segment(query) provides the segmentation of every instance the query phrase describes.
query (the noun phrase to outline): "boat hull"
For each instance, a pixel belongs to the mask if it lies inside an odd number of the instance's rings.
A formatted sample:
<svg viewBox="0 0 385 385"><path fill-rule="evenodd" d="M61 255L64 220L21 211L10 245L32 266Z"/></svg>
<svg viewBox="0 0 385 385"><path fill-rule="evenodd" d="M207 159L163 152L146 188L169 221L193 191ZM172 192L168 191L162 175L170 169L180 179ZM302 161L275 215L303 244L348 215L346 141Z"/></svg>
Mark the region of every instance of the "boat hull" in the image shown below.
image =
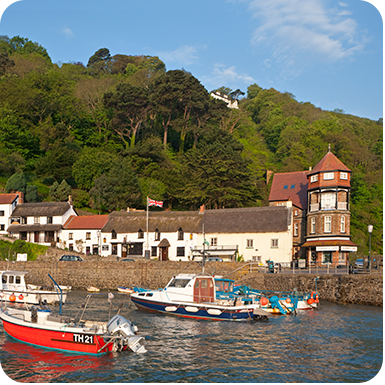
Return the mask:
<svg viewBox="0 0 385 385"><path fill-rule="evenodd" d="M21 291L15 290L0 290L0 300L4 301L16 303L39 304L41 302L46 302L47 304L51 304L60 303L60 298L57 292L51 292L36 290ZM67 293L65 291L62 296L62 303L66 302Z"/></svg>
<svg viewBox="0 0 385 385"><path fill-rule="evenodd" d="M39 326L33 327L19 324L8 317L2 315L2 318L4 330L9 336L21 342L44 348L86 354L93 354L98 355L112 351L113 344L109 344L103 350L99 351L105 344L102 335L95 334L91 332L84 332L80 330L72 331L65 330L66 328L62 330L53 330Z"/></svg>
<svg viewBox="0 0 385 385"><path fill-rule="evenodd" d="M202 303L181 303L177 304L172 302L161 302L149 300L145 298L139 298L131 295L131 301L136 305L138 309L166 314L186 318L222 321L238 321L253 320L256 315L254 312L259 310L254 307L250 306L243 306L223 307ZM263 315L264 312L260 314Z"/></svg>

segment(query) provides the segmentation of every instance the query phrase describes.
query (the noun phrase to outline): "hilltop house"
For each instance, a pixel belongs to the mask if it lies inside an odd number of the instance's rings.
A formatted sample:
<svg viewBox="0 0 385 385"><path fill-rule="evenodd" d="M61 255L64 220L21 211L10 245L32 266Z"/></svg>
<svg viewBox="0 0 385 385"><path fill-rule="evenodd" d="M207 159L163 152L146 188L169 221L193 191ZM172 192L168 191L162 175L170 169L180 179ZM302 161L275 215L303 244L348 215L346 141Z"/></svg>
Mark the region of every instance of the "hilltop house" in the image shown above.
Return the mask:
<svg viewBox="0 0 385 385"><path fill-rule="evenodd" d="M223 95L218 92L211 92L210 94L213 98L218 99L224 101L227 105L228 108L231 108L238 109L238 102L235 98L235 100L231 99L228 95Z"/></svg>

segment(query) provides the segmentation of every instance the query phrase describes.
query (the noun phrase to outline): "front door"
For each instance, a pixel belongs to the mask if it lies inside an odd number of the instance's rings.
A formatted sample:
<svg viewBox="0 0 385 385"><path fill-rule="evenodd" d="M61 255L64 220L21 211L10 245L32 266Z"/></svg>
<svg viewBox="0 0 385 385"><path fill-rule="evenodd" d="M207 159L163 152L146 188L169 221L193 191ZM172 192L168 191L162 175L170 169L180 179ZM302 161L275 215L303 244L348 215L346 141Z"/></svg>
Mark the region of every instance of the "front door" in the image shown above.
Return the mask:
<svg viewBox="0 0 385 385"><path fill-rule="evenodd" d="M160 250L160 255L161 261L167 261L168 259L168 247L161 247Z"/></svg>
<svg viewBox="0 0 385 385"><path fill-rule="evenodd" d="M213 279L211 278L197 278L194 285L194 302L213 302L214 300L214 288Z"/></svg>
<svg viewBox="0 0 385 385"><path fill-rule="evenodd" d="M35 231L34 234L34 243L39 243L39 237L40 233L39 231Z"/></svg>

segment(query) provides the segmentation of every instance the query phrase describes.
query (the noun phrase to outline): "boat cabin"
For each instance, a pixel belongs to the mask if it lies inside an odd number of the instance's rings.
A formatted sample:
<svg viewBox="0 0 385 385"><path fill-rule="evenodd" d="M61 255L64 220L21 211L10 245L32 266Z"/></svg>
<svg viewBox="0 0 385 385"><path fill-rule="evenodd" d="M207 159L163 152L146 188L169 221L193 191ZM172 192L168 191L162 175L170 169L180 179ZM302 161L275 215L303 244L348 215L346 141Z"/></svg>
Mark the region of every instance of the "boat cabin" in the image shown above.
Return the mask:
<svg viewBox="0 0 385 385"><path fill-rule="evenodd" d="M224 278L221 276L215 276L214 279L215 279L216 295L218 299L227 298L234 296L234 280Z"/></svg>
<svg viewBox="0 0 385 385"><path fill-rule="evenodd" d="M173 277L167 285L164 290L169 294L170 293L179 295L181 300L186 301L191 301L196 303L207 302L214 302L215 298L215 287L214 278L210 275L180 274Z"/></svg>
<svg viewBox="0 0 385 385"><path fill-rule="evenodd" d="M0 289L1 290L7 290L22 291L26 289L26 285L24 277L27 272L17 271L0 271L1 278Z"/></svg>

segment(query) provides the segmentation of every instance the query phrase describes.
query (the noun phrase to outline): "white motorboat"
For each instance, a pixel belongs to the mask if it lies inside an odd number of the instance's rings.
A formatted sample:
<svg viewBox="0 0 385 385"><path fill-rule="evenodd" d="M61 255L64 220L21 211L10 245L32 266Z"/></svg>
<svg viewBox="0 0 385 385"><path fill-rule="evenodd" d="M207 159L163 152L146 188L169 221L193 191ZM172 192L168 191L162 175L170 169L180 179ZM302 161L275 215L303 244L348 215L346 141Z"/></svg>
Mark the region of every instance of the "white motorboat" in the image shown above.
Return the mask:
<svg viewBox="0 0 385 385"><path fill-rule="evenodd" d="M25 275L29 273L26 271L0 271L1 278L0 285L0 300L18 303L36 304L43 303L52 304L60 302L61 296L63 304L66 300L67 292L65 291L61 293L59 289L46 290L34 285L27 285L25 281Z"/></svg>

